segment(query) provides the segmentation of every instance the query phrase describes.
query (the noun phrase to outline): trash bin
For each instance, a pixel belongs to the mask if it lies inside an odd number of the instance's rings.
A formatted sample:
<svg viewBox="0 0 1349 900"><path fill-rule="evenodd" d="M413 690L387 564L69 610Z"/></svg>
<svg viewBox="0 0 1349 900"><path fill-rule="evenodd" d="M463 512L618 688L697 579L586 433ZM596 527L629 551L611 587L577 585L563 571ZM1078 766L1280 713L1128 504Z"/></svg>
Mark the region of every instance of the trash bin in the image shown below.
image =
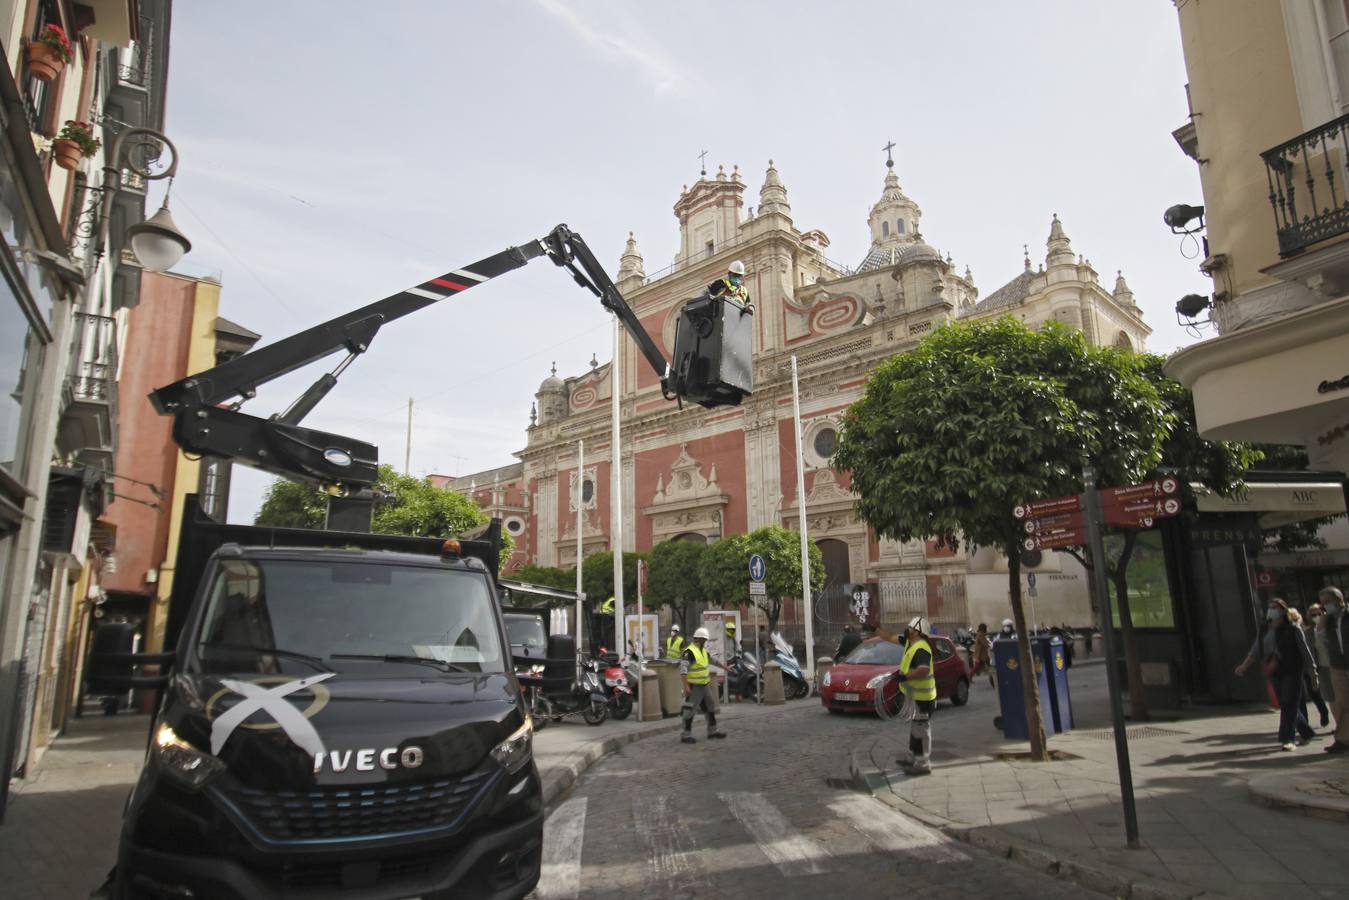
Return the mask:
<svg viewBox="0 0 1349 900"><path fill-rule="evenodd" d="M678 664L664 661L647 663L656 671L659 689L660 707L665 716L679 715L683 701L683 688Z"/></svg>
<svg viewBox="0 0 1349 900"><path fill-rule="evenodd" d="M763 705L782 705L785 701L781 665L774 661L770 661L764 666L763 683Z"/></svg>
<svg viewBox="0 0 1349 900"><path fill-rule="evenodd" d="M1080 660L1086 658L1089 653L1089 637L1078 633L1073 639L1075 659Z"/></svg>
<svg viewBox="0 0 1349 900"><path fill-rule="evenodd" d="M1001 727L1006 738L1016 740L1029 740L1029 734L1026 723L1017 640L1004 639L993 642L993 654L1001 717ZM1047 737L1055 733L1050 695L1043 658L1036 655L1034 638L1032 644L1032 654L1040 699L1041 720Z"/></svg>
<svg viewBox="0 0 1349 900"><path fill-rule="evenodd" d="M1055 636L1035 638L1032 642L1033 651L1036 657L1042 661L1044 666L1054 728L1055 732L1065 732L1073 728L1073 722L1068 680L1068 668L1066 664L1066 648L1061 638Z"/></svg>

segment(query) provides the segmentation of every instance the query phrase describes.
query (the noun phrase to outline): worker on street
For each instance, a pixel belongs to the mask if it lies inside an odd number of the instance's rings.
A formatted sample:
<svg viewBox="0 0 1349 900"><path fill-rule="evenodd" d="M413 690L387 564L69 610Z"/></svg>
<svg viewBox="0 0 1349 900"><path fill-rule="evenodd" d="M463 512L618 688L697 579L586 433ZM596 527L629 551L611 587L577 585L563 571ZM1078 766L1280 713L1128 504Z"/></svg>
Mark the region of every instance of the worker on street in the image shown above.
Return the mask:
<svg viewBox="0 0 1349 900"><path fill-rule="evenodd" d="M670 633L665 643L665 659L674 662L678 662L682 656L686 645L686 643L682 637L680 626L676 623L671 625L670 629Z"/></svg>
<svg viewBox="0 0 1349 900"><path fill-rule="evenodd" d="M931 748L930 718L936 707L937 691L932 650L927 638L928 624L923 616L915 616L909 622L902 637L878 628L877 635L894 643L901 643L905 648L899 668L894 677L901 691L916 707L910 726L909 755L896 760L910 774L928 774L931 770L930 756Z"/></svg>
<svg viewBox="0 0 1349 900"><path fill-rule="evenodd" d="M730 264L727 275L708 286L709 296L722 298L733 303L744 312L752 315L754 311L754 306L744 285L743 280L746 273L746 267L739 259Z"/></svg>
<svg viewBox="0 0 1349 900"><path fill-rule="evenodd" d="M681 658L681 677L683 682L684 700L681 712L683 727L681 742L689 744L697 742L692 734L692 726L696 712L700 707L705 712L708 739L719 739L727 736L716 728L717 703L715 689L711 687L710 658L705 646L710 635L706 628L700 627L694 631L692 642L686 647Z"/></svg>

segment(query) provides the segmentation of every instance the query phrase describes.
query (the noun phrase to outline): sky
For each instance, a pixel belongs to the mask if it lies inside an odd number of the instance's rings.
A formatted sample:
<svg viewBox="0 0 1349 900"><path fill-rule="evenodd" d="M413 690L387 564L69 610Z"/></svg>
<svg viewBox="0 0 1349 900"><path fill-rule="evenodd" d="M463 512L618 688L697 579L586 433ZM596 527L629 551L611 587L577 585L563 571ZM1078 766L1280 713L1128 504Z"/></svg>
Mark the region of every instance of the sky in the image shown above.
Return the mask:
<svg viewBox="0 0 1349 900"><path fill-rule="evenodd" d="M1147 349L1166 354L1197 339L1177 324L1173 305L1183 294L1212 290L1197 268L1196 247L1164 226L1161 213L1174 203L1201 203L1196 165L1181 153L1170 133L1186 121L1185 74L1172 4L1081 0L845 2L627 3L604 0L502 0L487 2L238 1L175 4L165 128L182 153L171 206L194 248L177 270L222 279L222 315L275 340L568 223L615 272L629 230L635 234L649 274L671 263L678 245L675 199L699 174L699 152L708 150L708 167L739 165L753 207L770 158L781 173L797 228L827 233L830 258L856 266L868 249L867 213L882 191L886 142L892 141L901 188L923 208L923 238L972 272L983 297L1022 271L1022 244L1041 263L1053 213L1109 289L1121 268L1153 332ZM387 326L305 424L376 443L383 461L404 465L408 399L413 398L412 474L464 474L509 463L523 446L532 397L554 361L565 376L611 355L610 319L593 297L542 261ZM263 416L283 409L337 357L268 385L244 409ZM271 477L241 467L235 470L230 519L250 522Z"/></svg>

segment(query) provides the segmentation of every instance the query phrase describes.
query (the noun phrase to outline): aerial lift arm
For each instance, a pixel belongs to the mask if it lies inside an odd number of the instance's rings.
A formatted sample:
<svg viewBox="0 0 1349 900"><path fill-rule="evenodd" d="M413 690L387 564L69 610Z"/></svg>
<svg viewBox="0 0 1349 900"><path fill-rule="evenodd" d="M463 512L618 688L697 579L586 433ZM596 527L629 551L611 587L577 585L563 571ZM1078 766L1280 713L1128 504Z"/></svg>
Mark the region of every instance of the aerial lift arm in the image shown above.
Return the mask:
<svg viewBox="0 0 1349 900"><path fill-rule="evenodd" d="M713 334L706 311L699 312L699 326L681 327L675 353L678 362L684 331L690 346L679 379L673 379L670 364L581 237L561 224L545 236L449 272L154 391L149 398L159 413L174 416L173 438L185 451L229 458L288 478L321 483L338 493L375 484L378 473L378 448L362 441L301 426L301 422L336 384L339 376L368 347L383 325L546 256L569 271L575 281L596 295L603 306L619 317L660 379L666 398L687 398L706 406L736 405L750 390L747 371L731 385L716 384L708 391L708 365L697 363L699 343ZM345 356L333 370L322 376L282 413L263 419L238 410L262 385L330 355L345 351ZM740 325L740 339L747 359L749 330Z"/></svg>

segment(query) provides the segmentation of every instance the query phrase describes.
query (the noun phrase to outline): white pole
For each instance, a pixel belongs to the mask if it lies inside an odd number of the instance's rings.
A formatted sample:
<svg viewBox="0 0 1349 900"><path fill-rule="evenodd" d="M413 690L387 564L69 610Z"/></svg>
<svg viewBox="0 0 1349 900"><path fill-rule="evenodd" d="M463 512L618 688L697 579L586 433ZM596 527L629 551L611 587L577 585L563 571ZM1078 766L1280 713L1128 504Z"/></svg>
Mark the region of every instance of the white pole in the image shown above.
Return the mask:
<svg viewBox="0 0 1349 900"><path fill-rule="evenodd" d="M804 462L797 359L794 354L791 359L792 368L793 405L796 451L797 498L798 504L802 579L802 598L805 622L806 666L805 676L808 684L814 685L815 675L815 666L813 636L813 611L810 595L810 576L804 481Z"/></svg>
<svg viewBox="0 0 1349 900"><path fill-rule="evenodd" d="M576 621L575 632L578 651L582 649L583 631L583 607L582 594L583 590L582 567L583 541L583 516L582 509L584 502L584 439L578 441L577 481L575 490L576 512L576 592L577 596L575 614Z"/></svg>
<svg viewBox="0 0 1349 900"><path fill-rule="evenodd" d="M644 664L642 649L644 633L643 624L643 594L642 589L644 561L639 560L637 564L637 623L636 634L637 638L634 655L637 661L638 683L638 689L640 692L641 674ZM642 706L639 693L633 697L637 702L637 721L643 721Z"/></svg>
<svg viewBox="0 0 1349 900"><path fill-rule="evenodd" d="M407 420L407 427L405 457L405 468L404 472L405 476L410 476L410 464L412 433L413 399L410 397L408 401Z"/></svg>
<svg viewBox="0 0 1349 900"><path fill-rule="evenodd" d="M613 552L613 561L615 642L623 641L623 611L624 607L622 551L623 545L622 493L620 440L620 355L622 344L622 329L618 318L614 315L613 361L611 367L611 530L611 544ZM621 656L622 643L618 647Z"/></svg>

